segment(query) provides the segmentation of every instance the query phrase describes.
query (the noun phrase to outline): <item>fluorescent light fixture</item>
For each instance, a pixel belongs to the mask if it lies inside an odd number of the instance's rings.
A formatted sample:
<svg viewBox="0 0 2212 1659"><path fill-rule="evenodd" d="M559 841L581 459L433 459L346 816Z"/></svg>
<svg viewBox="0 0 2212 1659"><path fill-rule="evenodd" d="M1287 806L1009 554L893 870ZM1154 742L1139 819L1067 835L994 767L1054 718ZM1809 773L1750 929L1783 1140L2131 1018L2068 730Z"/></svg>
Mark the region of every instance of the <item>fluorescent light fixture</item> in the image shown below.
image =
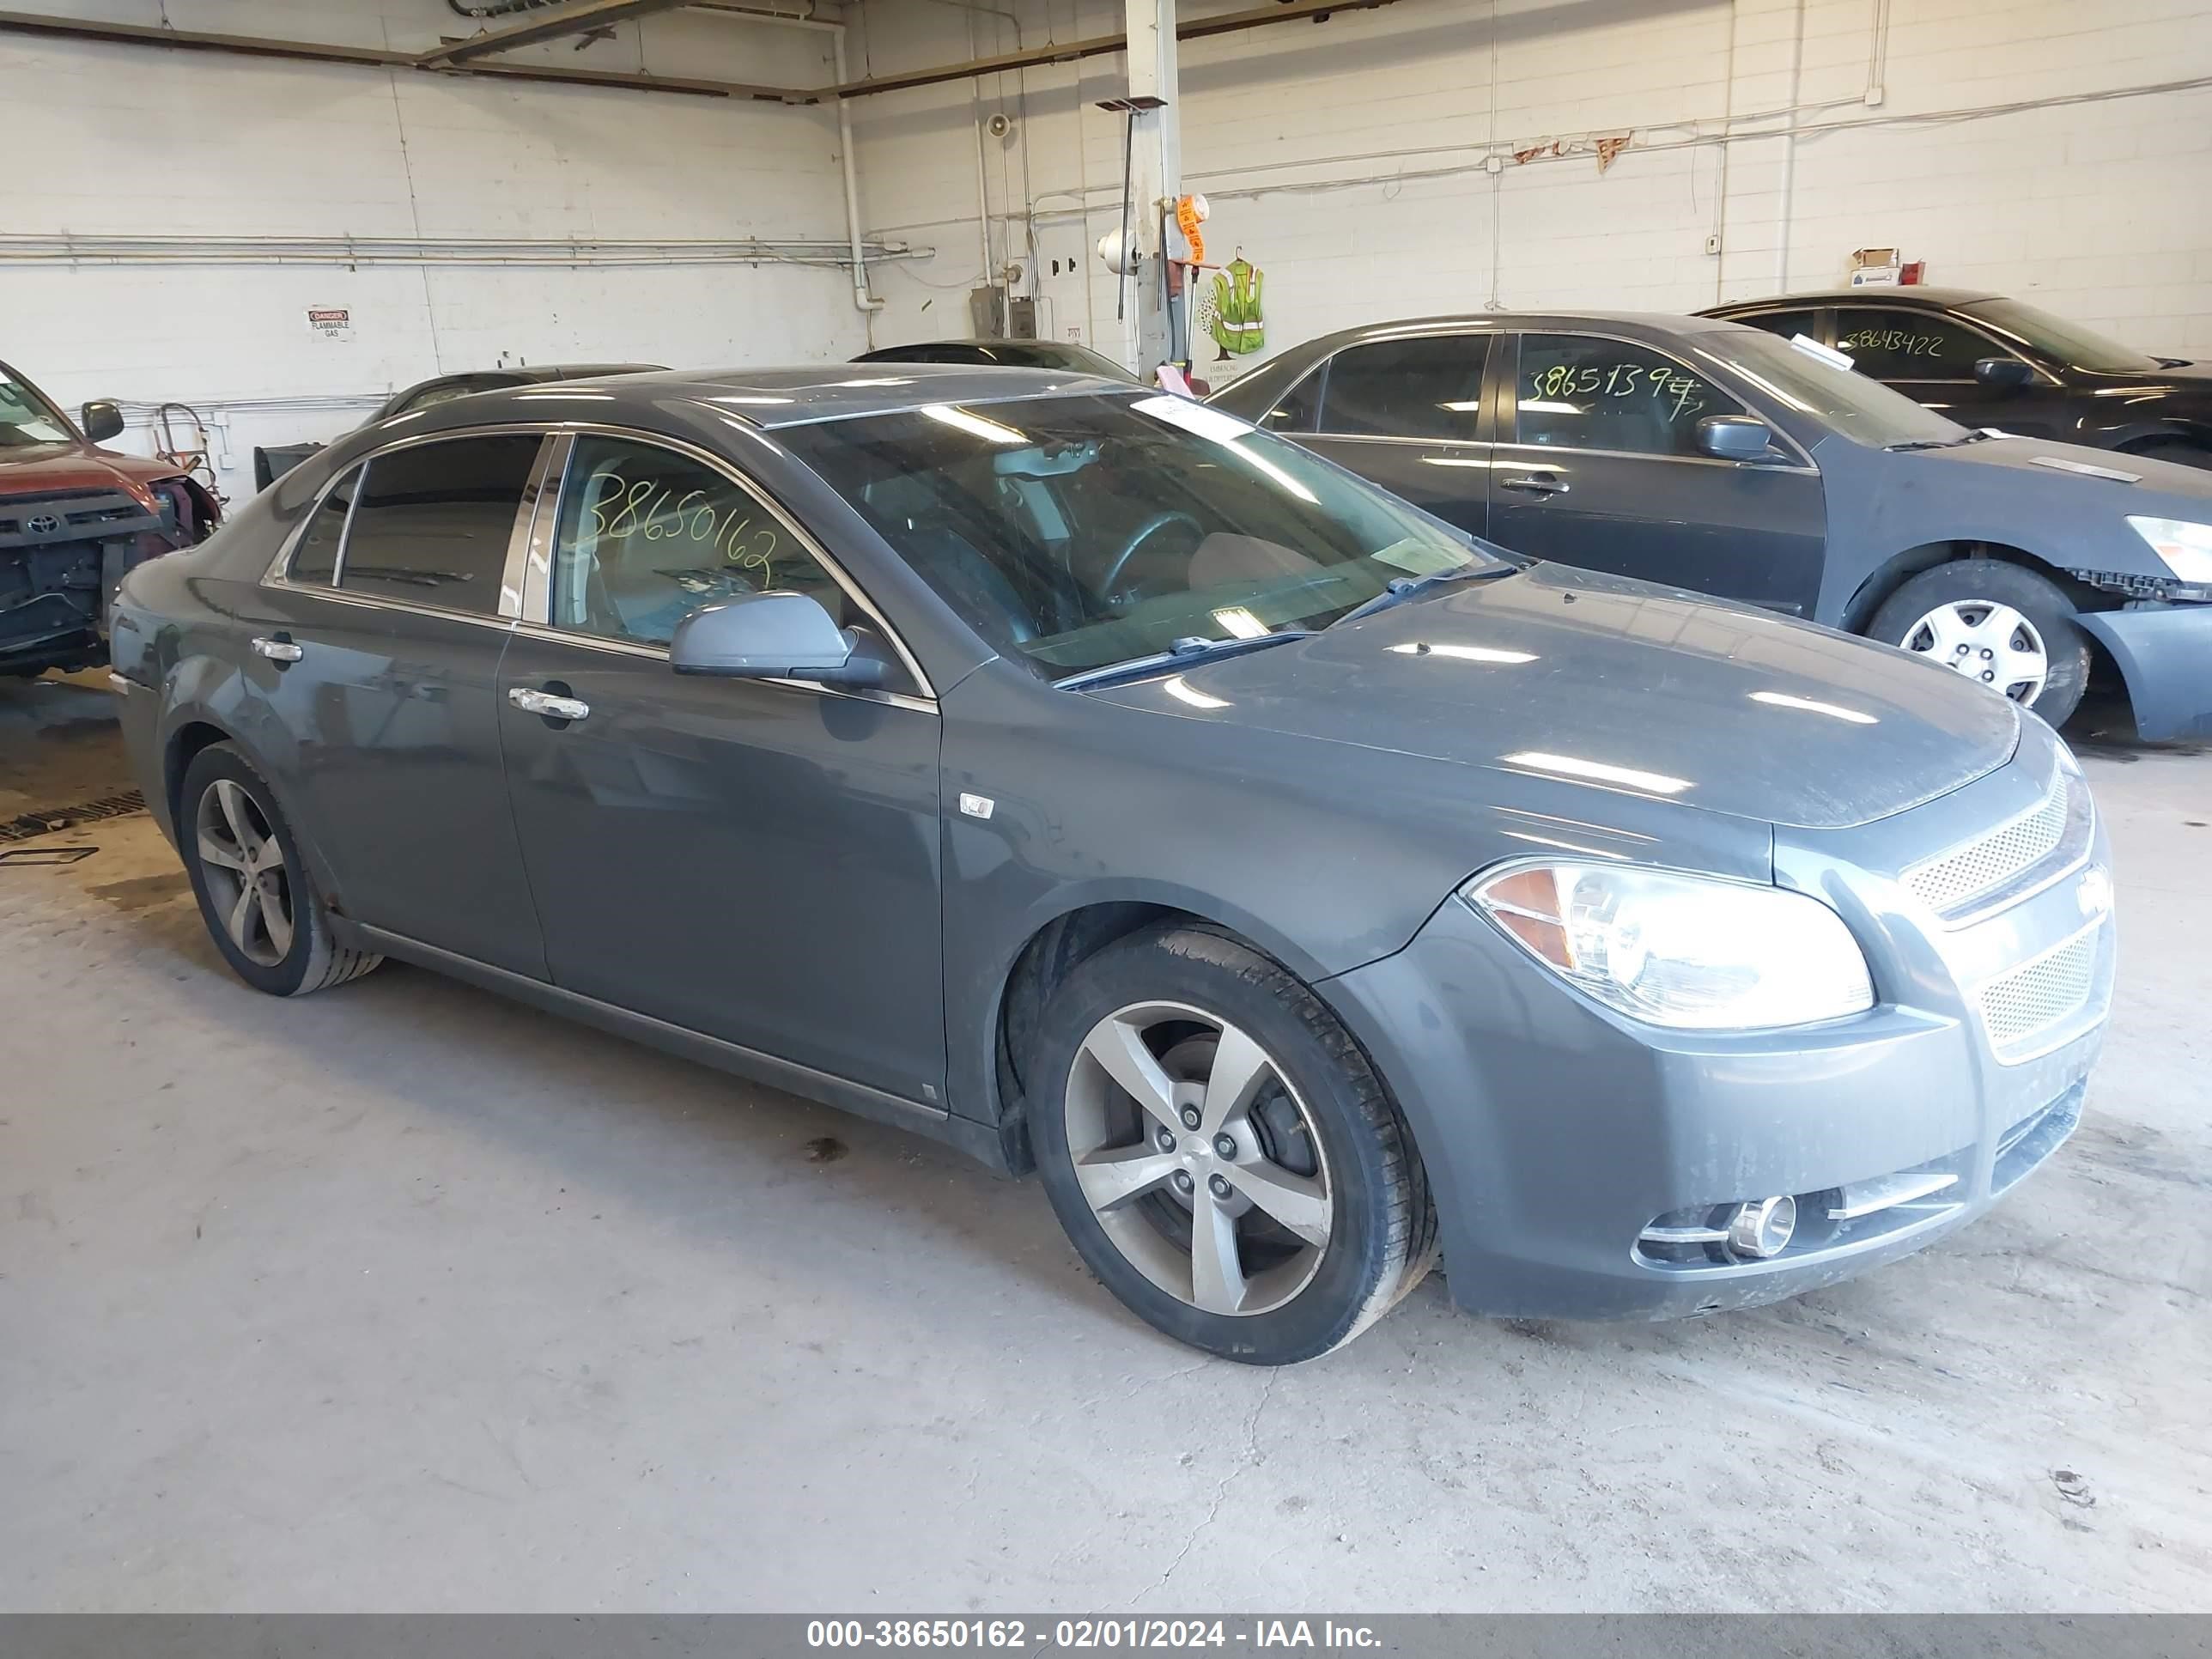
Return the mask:
<svg viewBox="0 0 2212 1659"><path fill-rule="evenodd" d="M1026 434L1013 428L951 405L935 404L922 406L919 412L927 417L991 442L1004 445L1024 445L1031 441Z"/></svg>
<svg viewBox="0 0 2212 1659"><path fill-rule="evenodd" d="M1501 757L1504 764L1666 795L1677 794L1692 787L1691 781L1587 759L1536 751L1522 751Z"/></svg>
<svg viewBox="0 0 2212 1659"><path fill-rule="evenodd" d="M1231 606L1214 611L1212 614L1214 620L1231 635L1238 639L1255 639L1267 636L1272 631L1248 609L1242 606Z"/></svg>
<svg viewBox="0 0 2212 1659"><path fill-rule="evenodd" d="M1467 645L1416 642L1402 643L1388 647L1393 653L1413 656L1433 656L1461 660L1506 665L1525 664L1539 659L1535 653Z"/></svg>
<svg viewBox="0 0 2212 1659"><path fill-rule="evenodd" d="M1855 724L1869 726L1880 723L1876 717L1857 710L1817 700L1804 698L1778 692L1763 690L1749 694L1751 700L1763 704L1821 714Z"/></svg>
<svg viewBox="0 0 2212 1659"><path fill-rule="evenodd" d="M1230 702L1200 691L1188 685L1182 675L1174 675L1163 682L1163 688L1170 695L1192 707L1209 710L1224 708L1231 706Z"/></svg>
<svg viewBox="0 0 2212 1659"><path fill-rule="evenodd" d="M1520 410L1547 413L1580 416L1586 412L1582 407L1559 401L1538 399L1525 399L1519 402L1517 406Z"/></svg>

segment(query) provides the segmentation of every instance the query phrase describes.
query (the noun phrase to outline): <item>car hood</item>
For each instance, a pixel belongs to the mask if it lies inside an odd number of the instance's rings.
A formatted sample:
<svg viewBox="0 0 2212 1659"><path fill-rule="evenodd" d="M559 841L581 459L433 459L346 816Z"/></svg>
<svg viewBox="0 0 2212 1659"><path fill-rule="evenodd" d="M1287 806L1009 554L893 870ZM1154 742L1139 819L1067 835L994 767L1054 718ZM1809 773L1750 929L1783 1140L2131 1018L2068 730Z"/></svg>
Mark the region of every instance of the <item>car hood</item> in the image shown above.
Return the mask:
<svg viewBox="0 0 2212 1659"><path fill-rule="evenodd" d="M1886 817L1949 792L2005 763L2019 741L2015 707L1965 678L1892 649L1694 594L1552 564L1463 585L1297 641L1085 694L1131 707L1635 794L1794 828L1838 829Z"/></svg>
<svg viewBox="0 0 2212 1659"><path fill-rule="evenodd" d="M1948 448L1892 453L1924 464L1931 489L1954 488L1970 475L1999 483L2016 504L2027 509L2034 499L2017 493L2046 489L2069 511L2094 506L2101 499L2118 514L2207 519L2212 516L2212 471L2151 457L2020 437L2001 437Z"/></svg>
<svg viewBox="0 0 2212 1659"><path fill-rule="evenodd" d="M79 443L55 443L0 449L0 495L127 489L180 476L174 464L120 454Z"/></svg>

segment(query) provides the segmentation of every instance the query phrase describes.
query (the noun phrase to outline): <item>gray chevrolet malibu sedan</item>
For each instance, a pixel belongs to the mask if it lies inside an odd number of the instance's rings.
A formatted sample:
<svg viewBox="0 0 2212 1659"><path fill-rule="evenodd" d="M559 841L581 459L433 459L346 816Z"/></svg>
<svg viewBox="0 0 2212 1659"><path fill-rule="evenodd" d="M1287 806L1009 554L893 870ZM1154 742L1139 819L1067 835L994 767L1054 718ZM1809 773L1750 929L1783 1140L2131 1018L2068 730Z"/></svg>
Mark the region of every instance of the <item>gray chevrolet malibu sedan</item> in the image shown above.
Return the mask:
<svg viewBox="0 0 2212 1659"><path fill-rule="evenodd" d="M338 984L393 956L960 1147L1006 1170L1036 1169L1082 1258L1142 1318L1209 1352L1269 1364L1325 1353L1384 1312L1441 1257L1458 1303L1492 1315L1654 1317L1735 1309L1829 1283L1922 1247L1983 1210L2057 1148L2077 1121L2111 994L2113 939L2106 844L2080 770L2050 728L1999 695L1925 661L1761 611L1613 576L1514 560L1233 416L1127 386L1026 371L886 366L628 378L470 396L347 436L252 501L210 543L134 571L117 604L115 677L143 791L181 852L216 947L248 984L287 996Z"/></svg>

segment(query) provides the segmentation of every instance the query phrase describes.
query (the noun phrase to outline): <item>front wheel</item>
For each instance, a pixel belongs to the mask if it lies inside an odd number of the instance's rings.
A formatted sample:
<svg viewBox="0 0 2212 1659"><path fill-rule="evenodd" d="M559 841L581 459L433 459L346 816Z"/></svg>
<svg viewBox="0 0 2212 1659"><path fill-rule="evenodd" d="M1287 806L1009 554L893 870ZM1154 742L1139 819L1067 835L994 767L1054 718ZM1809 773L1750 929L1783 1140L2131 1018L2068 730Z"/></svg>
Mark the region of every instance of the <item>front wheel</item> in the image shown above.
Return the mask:
<svg viewBox="0 0 2212 1659"><path fill-rule="evenodd" d="M1877 611L1867 629L1869 636L1926 657L2028 707L2055 728L2072 715L2087 688L2090 663L2088 637L2074 620L2075 605L2057 584L2033 570L1995 558L1959 559L1923 572L1903 584Z"/></svg>
<svg viewBox="0 0 2212 1659"><path fill-rule="evenodd" d="M362 975L380 963L381 957L339 946L331 935L327 911L315 891L294 834L276 805L273 789L236 747L218 742L201 750L188 766L179 795L179 841L190 880L211 938L234 972L253 988L274 995L306 994Z"/></svg>
<svg viewBox="0 0 2212 1659"><path fill-rule="evenodd" d="M1403 1123L1358 1047L1311 991L1276 963L1233 939L1199 927L1149 932L1116 942L1079 966L1049 1000L1040 1025L1028 1114L1041 1176L1071 1242L1110 1291L1155 1328L1200 1350L1247 1363L1274 1366L1316 1357L1349 1341L1417 1284L1434 1259L1435 1219L1425 1175Z"/></svg>

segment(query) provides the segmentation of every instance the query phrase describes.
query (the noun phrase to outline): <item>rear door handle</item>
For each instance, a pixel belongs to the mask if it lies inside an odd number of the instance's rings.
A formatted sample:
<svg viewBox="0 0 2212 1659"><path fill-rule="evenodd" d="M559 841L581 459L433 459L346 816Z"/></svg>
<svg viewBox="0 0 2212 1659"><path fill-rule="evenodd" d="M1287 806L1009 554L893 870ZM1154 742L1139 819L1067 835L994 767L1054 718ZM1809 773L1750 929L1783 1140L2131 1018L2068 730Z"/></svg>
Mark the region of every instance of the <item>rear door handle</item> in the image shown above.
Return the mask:
<svg viewBox="0 0 2212 1659"><path fill-rule="evenodd" d="M1570 486L1554 472L1547 470L1531 473L1499 478L1498 482L1500 488L1541 496L1568 494Z"/></svg>
<svg viewBox="0 0 2212 1659"><path fill-rule="evenodd" d="M590 714L589 705L580 699L528 688L517 687L508 690L508 701L520 709L552 720L565 721L575 721L586 719Z"/></svg>
<svg viewBox="0 0 2212 1659"><path fill-rule="evenodd" d="M287 635L280 633L273 636L252 638L252 650L265 659L279 664L288 664L300 661L304 655L303 647L290 640Z"/></svg>

